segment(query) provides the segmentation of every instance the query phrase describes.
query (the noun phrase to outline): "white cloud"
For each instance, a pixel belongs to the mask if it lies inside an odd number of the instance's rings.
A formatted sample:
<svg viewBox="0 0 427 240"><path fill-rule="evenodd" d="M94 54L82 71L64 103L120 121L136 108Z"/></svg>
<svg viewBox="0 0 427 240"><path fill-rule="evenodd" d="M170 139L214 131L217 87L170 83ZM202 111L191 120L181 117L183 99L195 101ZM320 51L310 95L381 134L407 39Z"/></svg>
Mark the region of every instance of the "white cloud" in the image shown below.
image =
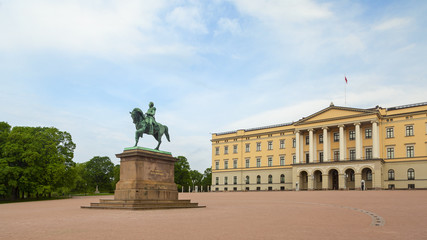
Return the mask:
<svg viewBox="0 0 427 240"><path fill-rule="evenodd" d="M171 11L166 17L167 22L172 25L195 33L205 34L208 33L208 30L204 23L202 16L199 9L195 7L177 7Z"/></svg>
<svg viewBox="0 0 427 240"><path fill-rule="evenodd" d="M265 21L269 21L290 22L299 23L321 19L325 19L331 17L332 15L331 11L328 8L328 4L318 4L313 1L307 0L293 0L289 1L275 0L266 0L254 1L238 0L234 0L234 2L240 11L250 15L255 16Z"/></svg>
<svg viewBox="0 0 427 240"><path fill-rule="evenodd" d="M220 18L218 21L218 30L215 31L215 35L218 35L224 33L230 33L234 35L239 34L242 32L238 19Z"/></svg>
<svg viewBox="0 0 427 240"><path fill-rule="evenodd" d="M377 24L373 26L373 29L379 31L385 31L395 29L403 28L411 24L412 20L413 19L407 18L392 18L394 19L390 19Z"/></svg>
<svg viewBox="0 0 427 240"><path fill-rule="evenodd" d="M11 52L57 51L68 54L76 55L92 55L104 58L114 59L121 56L125 57L160 53L181 54L180 49L187 47L171 38L159 42L160 37L167 33L158 15L168 7L164 1L113 1L109 2L71 1L47 1L12 1L4 3L0 6L0 31L5 37L0 38L0 51Z"/></svg>

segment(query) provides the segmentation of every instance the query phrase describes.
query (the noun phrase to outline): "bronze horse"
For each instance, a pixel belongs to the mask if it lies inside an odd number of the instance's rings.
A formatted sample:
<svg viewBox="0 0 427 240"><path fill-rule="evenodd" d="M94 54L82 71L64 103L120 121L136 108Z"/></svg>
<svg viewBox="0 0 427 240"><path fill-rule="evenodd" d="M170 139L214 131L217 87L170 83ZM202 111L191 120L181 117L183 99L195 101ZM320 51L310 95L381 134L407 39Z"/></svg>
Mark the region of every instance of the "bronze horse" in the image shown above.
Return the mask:
<svg viewBox="0 0 427 240"><path fill-rule="evenodd" d="M147 132L149 131L145 116L141 109L137 108L134 108L132 112L130 112L132 118L136 128L135 137L135 147L137 146L140 136L141 138L143 137L143 133L151 135ZM154 149L158 150L161 143L161 139L164 134L165 134L168 141L170 142L170 139L168 131L168 127L159 123L155 123L154 126L154 131L152 136L158 141L158 146Z"/></svg>

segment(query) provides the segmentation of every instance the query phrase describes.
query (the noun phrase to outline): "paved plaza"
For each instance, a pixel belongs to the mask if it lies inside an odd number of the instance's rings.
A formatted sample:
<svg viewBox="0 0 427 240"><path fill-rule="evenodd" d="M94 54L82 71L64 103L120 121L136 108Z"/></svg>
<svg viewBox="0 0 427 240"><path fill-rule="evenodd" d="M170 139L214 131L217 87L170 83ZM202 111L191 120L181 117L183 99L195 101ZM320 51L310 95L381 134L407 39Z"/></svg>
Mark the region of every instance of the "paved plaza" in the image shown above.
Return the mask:
<svg viewBox="0 0 427 240"><path fill-rule="evenodd" d="M91 197L76 197L72 199L4 204L0 204L0 239L154 239L325 239L427 239L427 191L421 190L411 191L316 191L294 192L233 192L211 193L180 193L179 199L190 199L207 208L138 211L81 209L80 206L88 205L92 202L98 202L100 198L113 198L113 196Z"/></svg>

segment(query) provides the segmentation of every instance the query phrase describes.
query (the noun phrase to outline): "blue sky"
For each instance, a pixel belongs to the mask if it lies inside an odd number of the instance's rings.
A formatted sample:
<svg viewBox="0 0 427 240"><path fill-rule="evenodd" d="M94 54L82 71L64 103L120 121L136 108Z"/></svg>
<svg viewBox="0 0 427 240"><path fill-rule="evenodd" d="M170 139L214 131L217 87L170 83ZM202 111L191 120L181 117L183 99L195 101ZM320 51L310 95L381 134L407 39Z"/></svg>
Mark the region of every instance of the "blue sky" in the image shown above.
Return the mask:
<svg viewBox="0 0 427 240"><path fill-rule="evenodd" d="M349 107L367 108L377 106L387 107L427 101L427 59L427 1L290 1L274 0L152 1L4 1L0 0L0 119L14 126L52 126L71 133L76 146L74 162L88 161L94 156L108 156L116 163L120 163L115 154L134 144L134 126L128 112L137 107L146 111L151 100L157 108L156 120L170 128L171 142L164 140L161 149L187 157L192 168L202 171L211 165L211 133L294 121L327 107L332 101L336 105L345 106L345 88L347 92L346 102ZM150 135L140 141L140 146L153 147L157 144ZM344 75L349 81L345 87Z"/></svg>

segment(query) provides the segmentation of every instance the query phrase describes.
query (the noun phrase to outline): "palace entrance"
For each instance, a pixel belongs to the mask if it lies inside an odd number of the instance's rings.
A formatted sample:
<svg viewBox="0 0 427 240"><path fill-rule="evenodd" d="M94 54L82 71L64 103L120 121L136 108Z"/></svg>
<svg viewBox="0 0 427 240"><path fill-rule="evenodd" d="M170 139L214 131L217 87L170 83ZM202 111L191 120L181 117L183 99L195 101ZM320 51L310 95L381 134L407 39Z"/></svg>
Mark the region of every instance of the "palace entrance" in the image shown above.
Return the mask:
<svg viewBox="0 0 427 240"><path fill-rule="evenodd" d="M339 178L338 171L336 169L332 169L331 171L330 169L328 176L329 174L329 190L338 190L339 188Z"/></svg>
<svg viewBox="0 0 427 240"><path fill-rule="evenodd" d="M308 188L308 175L306 171L302 171L300 174L300 190L307 190Z"/></svg>
<svg viewBox="0 0 427 240"><path fill-rule="evenodd" d="M316 170L313 175L314 175L314 182L313 189L316 190L322 190L322 172L318 170Z"/></svg>

